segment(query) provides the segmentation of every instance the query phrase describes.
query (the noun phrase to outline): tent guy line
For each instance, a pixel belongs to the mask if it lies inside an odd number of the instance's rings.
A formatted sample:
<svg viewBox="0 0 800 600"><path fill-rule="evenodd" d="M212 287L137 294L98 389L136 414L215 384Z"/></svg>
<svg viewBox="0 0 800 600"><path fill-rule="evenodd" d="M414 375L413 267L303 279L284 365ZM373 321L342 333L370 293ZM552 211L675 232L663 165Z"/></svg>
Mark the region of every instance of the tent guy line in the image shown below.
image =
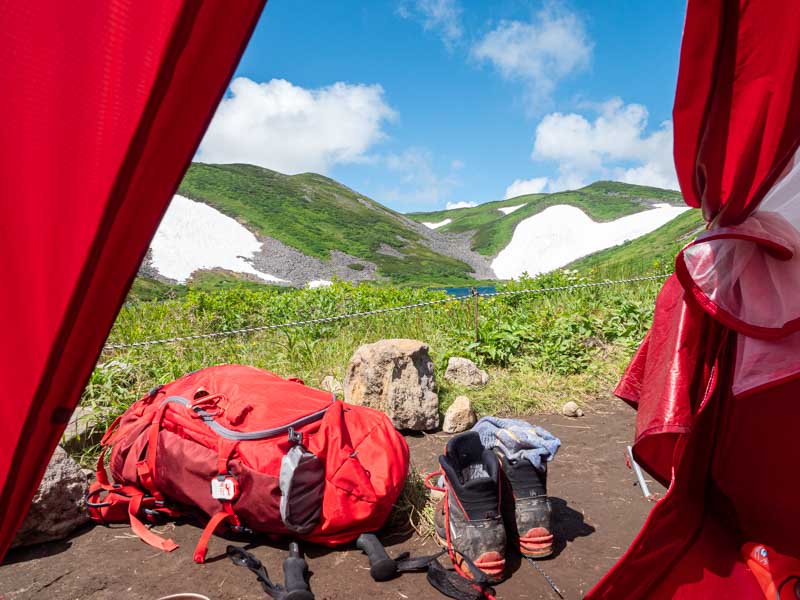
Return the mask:
<svg viewBox="0 0 800 600"><path fill-rule="evenodd" d="M602 287L640 282L666 279L671 274L667 273L648 276L644 276L615 280L541 288L484 293L477 293L418 303L338 315L313 319L258 326L215 332L211 332L121 344L111 344L104 346L103 351L108 351L157 345L245 334L257 332L328 323L355 318L360 318L393 312L463 301L474 297L485 298L526 294L536 294L598 287Z"/></svg>

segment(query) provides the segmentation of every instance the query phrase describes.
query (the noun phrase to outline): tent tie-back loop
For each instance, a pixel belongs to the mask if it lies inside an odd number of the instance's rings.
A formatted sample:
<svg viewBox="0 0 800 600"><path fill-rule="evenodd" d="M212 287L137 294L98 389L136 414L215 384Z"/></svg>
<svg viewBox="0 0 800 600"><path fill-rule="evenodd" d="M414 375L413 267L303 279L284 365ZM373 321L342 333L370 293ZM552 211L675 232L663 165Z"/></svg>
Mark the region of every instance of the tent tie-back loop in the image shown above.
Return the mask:
<svg viewBox="0 0 800 600"><path fill-rule="evenodd" d="M680 282L707 314L723 325L737 332L737 349L732 388L735 396L741 398L797 377L800 372L800 233L793 224L777 212L758 210L739 225L712 229L684 248L676 259L676 274Z"/></svg>
<svg viewBox="0 0 800 600"><path fill-rule="evenodd" d="M676 258L676 273L682 285L711 317L739 333L762 339L778 339L800 330L800 231L778 212L757 211L739 225L715 228L706 232L685 247Z"/></svg>

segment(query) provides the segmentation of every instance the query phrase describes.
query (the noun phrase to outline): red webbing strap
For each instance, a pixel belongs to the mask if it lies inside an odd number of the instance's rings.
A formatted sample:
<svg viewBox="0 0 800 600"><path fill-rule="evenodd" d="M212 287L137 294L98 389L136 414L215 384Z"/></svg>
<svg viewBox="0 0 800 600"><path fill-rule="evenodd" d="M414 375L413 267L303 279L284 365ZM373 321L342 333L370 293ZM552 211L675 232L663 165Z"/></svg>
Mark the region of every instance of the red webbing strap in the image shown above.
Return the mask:
<svg viewBox="0 0 800 600"><path fill-rule="evenodd" d="M213 515L204 529L195 549L193 558L196 563L204 564L208 544L212 535L220 524L227 520L231 521L232 525L239 526L240 522L233 510L231 501L220 500L223 510ZM237 442L221 438L218 439L218 455L217 468L219 476L227 476L229 473L227 463L237 446Z"/></svg>
<svg viewBox="0 0 800 600"><path fill-rule="evenodd" d="M202 533L194 552L194 562L201 564L205 562L207 547L211 537L218 526L226 520L230 519L233 515L225 511L219 512L212 516Z"/></svg>
<svg viewBox="0 0 800 600"><path fill-rule="evenodd" d="M137 463L137 473L142 484L150 493L153 497L159 500L163 499L163 496L157 488L154 479L156 471L156 455L158 444L158 436L165 411L166 411L170 403L164 402L155 413L148 434L147 450L145 459Z"/></svg>
<svg viewBox="0 0 800 600"><path fill-rule="evenodd" d="M120 415L114 420L105 433L102 438L100 442L101 446L106 446L110 443L110 439L112 435L115 431L119 424L123 416L124 415Z"/></svg>
<svg viewBox="0 0 800 600"><path fill-rule="evenodd" d="M220 437L218 441L218 473L221 477L229 475L228 462L232 456L238 445L237 441L228 440L224 438ZM239 527L241 523L238 517L234 512L232 502L234 498L230 500L220 500L223 510L230 515L232 526ZM236 484L236 494L238 497L238 481Z"/></svg>
<svg viewBox="0 0 800 600"><path fill-rule="evenodd" d="M237 441L230 440L220 437L218 439L218 456L217 467L219 475L225 475L229 474L228 463L238 444Z"/></svg>
<svg viewBox="0 0 800 600"><path fill-rule="evenodd" d="M111 486L105 466L104 459L108 446L103 446L100 454L98 457L96 468L96 482L100 484L105 489L110 489Z"/></svg>
<svg viewBox="0 0 800 600"><path fill-rule="evenodd" d="M147 528L139 519L137 515L141 506L143 495L139 494L131 498L128 509L129 518L132 531L143 541L149 545L167 552L173 551L179 547L173 540L160 537Z"/></svg>
<svg viewBox="0 0 800 600"><path fill-rule="evenodd" d="M96 479L101 485L107 489L110 484L104 462L104 458L110 443L111 438L122 418L121 414L111 424L103 436L100 442L102 449L97 461L96 470Z"/></svg>

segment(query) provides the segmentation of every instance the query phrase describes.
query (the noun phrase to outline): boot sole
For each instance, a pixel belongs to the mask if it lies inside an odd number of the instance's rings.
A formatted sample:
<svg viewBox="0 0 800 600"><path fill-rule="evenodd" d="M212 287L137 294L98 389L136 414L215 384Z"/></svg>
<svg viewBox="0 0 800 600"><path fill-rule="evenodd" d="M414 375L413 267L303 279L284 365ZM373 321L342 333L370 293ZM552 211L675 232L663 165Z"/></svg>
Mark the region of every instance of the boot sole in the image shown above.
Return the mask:
<svg viewBox="0 0 800 600"><path fill-rule="evenodd" d="M553 554L553 535L546 528L537 528L528 532L528 535L520 538L520 552L524 558L544 558Z"/></svg>
<svg viewBox="0 0 800 600"><path fill-rule="evenodd" d="M479 561L473 561L474 565L485 574L489 583L494 584L501 582L504 578L505 566L505 557L498 561L492 561L482 565ZM474 580L472 573L462 554L453 549L451 550L455 558L455 564L468 579ZM447 542L440 534L437 529L435 532L435 538L438 544L446 550L449 548Z"/></svg>

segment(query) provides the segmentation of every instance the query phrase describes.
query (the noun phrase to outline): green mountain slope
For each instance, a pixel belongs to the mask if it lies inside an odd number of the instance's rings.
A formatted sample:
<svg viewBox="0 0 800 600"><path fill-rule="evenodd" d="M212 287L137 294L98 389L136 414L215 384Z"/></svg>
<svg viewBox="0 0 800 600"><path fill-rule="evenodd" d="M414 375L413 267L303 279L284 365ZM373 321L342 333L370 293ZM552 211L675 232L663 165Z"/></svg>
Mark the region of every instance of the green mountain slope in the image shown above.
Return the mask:
<svg viewBox="0 0 800 600"><path fill-rule="evenodd" d="M581 209L596 221L609 221L647 209L658 203L682 205L682 200L679 192L657 188L607 181L600 181L578 190L546 194L525 195L505 200L486 203L475 207L423 213L412 213L407 216L419 221L436 223L452 218L452 222L438 229L442 231L462 232L473 231L472 249L484 255L494 256L510 242L516 225L521 221L540 212L550 206L561 204L571 205ZM506 216L499 209L503 207L518 206L525 205Z"/></svg>
<svg viewBox="0 0 800 600"><path fill-rule="evenodd" d="M624 276L666 271L672 268L675 256L682 247L697 236L705 228L700 210L691 210L686 212L652 232L643 236L620 245L600 251L577 260L566 267L584 272L594 271L606 277Z"/></svg>
<svg viewBox="0 0 800 600"><path fill-rule="evenodd" d="M311 173L289 176L256 166L239 164L221 165L193 163L187 173L177 193L205 203L238 220L255 232L274 238L311 256L327 259L334 249L376 263L381 274L398 282L471 281L469 265L457 259L435 252L422 243L424 237L407 218L352 190L327 177ZM386 246L404 256L394 256L378 251Z"/></svg>

